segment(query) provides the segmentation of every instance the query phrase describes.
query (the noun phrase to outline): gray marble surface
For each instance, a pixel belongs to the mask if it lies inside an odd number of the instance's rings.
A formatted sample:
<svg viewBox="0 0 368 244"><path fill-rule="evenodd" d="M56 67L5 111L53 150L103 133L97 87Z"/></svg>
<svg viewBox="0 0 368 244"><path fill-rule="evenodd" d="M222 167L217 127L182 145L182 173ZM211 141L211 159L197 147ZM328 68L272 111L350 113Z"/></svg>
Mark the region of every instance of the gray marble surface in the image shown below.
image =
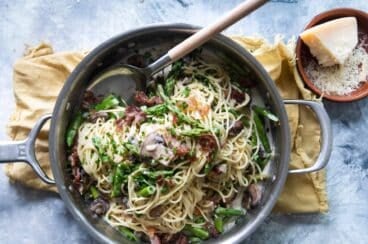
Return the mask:
<svg viewBox="0 0 368 244"><path fill-rule="evenodd" d="M0 0L0 139L6 140L5 124L13 108L12 81L12 64L22 55L25 45L35 45L42 41L49 41L57 51L82 49L89 50L108 38L126 30L152 23L167 22L182 22L205 26L240 1L230 0L202 1L196 0L129 0L119 1L65 0L61 1L23 0ZM368 138L368 99L348 104L324 102L332 120L334 132L334 144L332 156L327 169L327 180L330 209L328 214L288 215L270 216L248 242L255 243L368 243L368 156L367 152ZM79 224L75 222L65 207L61 199L55 194L40 192L26 188L20 185L9 183L6 176L0 171L0 243L90 243L94 242ZM282 33L288 38L299 33L311 17L325 10L337 7L352 7L368 11L368 0L305 0L272 2L227 30L226 34L241 34L263 36L272 41L275 34Z"/></svg>

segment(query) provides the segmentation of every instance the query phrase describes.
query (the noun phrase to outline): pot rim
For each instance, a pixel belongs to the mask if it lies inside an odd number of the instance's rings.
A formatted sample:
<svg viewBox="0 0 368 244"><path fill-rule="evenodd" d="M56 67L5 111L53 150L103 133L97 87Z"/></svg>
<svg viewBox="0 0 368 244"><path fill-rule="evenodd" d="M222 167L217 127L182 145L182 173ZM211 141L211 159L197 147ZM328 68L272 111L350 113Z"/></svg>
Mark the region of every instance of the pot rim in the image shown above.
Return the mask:
<svg viewBox="0 0 368 244"><path fill-rule="evenodd" d="M107 236L98 231L92 223L90 223L84 214L76 208L71 196L68 192L68 188L65 183L61 170L57 162L60 161L58 154L60 145L53 139L58 137L59 118L60 114L67 113L63 104L65 104L65 96L71 88L74 81L84 69L94 62L95 58L99 53L115 44L123 39L129 39L145 32L152 33L165 30L192 32L200 27L179 23L177 24L155 24L142 27L119 34L105 41L91 51L75 68L66 81L57 99L53 112L49 134L50 158L51 166L58 190L64 202L69 210L77 221L82 223L87 230L96 240L106 243L114 242ZM283 101L273 81L269 75L259 62L247 51L233 40L221 34L217 34L213 39L220 43L224 44L227 48L232 49L249 62L249 66L256 74L259 77L266 81L265 85L270 96L274 98L275 102L275 106L281 122L279 127L281 132L282 140L285 145L280 150L279 162L282 174L278 174L274 191L270 193L268 200L264 205L253 223L235 233L228 238L226 243L237 243L243 240L252 233L264 220L269 215L277 200L285 183L288 172L288 168L290 156L290 133L288 119ZM217 240L210 240L214 242Z"/></svg>

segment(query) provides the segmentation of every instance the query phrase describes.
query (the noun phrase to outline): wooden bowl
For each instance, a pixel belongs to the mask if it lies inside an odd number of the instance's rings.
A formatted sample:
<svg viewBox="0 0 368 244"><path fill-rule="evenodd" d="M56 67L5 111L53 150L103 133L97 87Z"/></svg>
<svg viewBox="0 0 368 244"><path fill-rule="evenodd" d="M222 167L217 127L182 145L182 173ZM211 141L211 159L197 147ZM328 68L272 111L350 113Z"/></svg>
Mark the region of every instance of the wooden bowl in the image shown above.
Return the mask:
<svg viewBox="0 0 368 244"><path fill-rule="evenodd" d="M368 36L368 13L359 10L347 8L339 8L324 12L314 17L304 30L306 30L316 25L335 19L343 17L356 17L358 22L359 44L365 35ZM308 47L299 37L297 41L296 50L296 57L297 67L298 71L308 88L317 94L322 95L321 90L317 87L314 84L309 78L306 73L304 69L311 60L315 59L310 52ZM368 94L368 80L360 86L355 90L349 94L343 95L323 94L323 97L329 100L339 102L349 102L357 100L366 97Z"/></svg>

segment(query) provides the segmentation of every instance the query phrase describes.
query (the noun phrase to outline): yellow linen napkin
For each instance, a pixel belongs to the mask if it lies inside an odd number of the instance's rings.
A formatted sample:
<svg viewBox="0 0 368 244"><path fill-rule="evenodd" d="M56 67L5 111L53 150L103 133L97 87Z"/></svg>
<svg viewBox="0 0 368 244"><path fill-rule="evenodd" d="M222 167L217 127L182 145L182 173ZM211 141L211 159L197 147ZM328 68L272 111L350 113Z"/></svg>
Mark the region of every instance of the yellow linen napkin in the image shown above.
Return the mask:
<svg viewBox="0 0 368 244"><path fill-rule="evenodd" d="M80 52L72 52L54 53L50 45L43 44L30 49L25 55L14 64L14 91L16 106L8 124L8 134L14 140L24 139L39 117L44 114L52 112L54 104L60 90L71 71L82 60L86 53ZM234 37L232 38L253 54L259 62L263 65L277 85L283 98L289 98L296 99L300 98L313 99L311 92L305 89L302 80L298 75L295 67L294 50L280 41L272 45L261 39L242 37ZM297 175L289 175L283 191L279 198L274 210L278 212L291 213L324 212L328 210L327 199L325 189L325 175L324 170L313 174ZM320 130L319 125L316 121L314 115L306 108L288 104L287 109L291 131L292 141L292 150L290 168L304 168L313 164L319 152ZM27 164L6 164L5 171L7 176L13 181L17 181L30 187L44 190L57 191L54 186L47 185L41 181ZM46 127L41 134L36 145L37 156L47 174L51 176L51 170L49 164Z"/></svg>

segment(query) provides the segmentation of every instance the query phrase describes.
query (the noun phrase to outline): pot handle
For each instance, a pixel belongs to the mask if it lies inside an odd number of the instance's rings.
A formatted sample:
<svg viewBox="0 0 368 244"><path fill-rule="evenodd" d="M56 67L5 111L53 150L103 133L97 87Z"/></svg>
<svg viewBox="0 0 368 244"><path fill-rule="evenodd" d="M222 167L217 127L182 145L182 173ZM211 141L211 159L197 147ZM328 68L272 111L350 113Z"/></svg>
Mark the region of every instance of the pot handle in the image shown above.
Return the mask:
<svg viewBox="0 0 368 244"><path fill-rule="evenodd" d="M301 174L314 172L323 169L327 164L331 154L332 148L332 131L330 119L327 112L324 107L323 103L314 101L306 100L284 100L284 104L289 104L304 105L309 107L315 112L316 116L319 121L321 129L321 146L320 153L314 165L308 168L301 169L297 169L289 170L289 173L294 174Z"/></svg>
<svg viewBox="0 0 368 244"><path fill-rule="evenodd" d="M55 184L55 181L49 177L47 175L42 169L35 155L35 143L38 135L44 124L51 118L51 114L48 114L41 117L37 122L30 132L27 138L23 140L19 141L10 141L0 142L0 163L10 163L23 162L27 163L32 167L35 172L41 179L43 181L48 184Z"/></svg>

